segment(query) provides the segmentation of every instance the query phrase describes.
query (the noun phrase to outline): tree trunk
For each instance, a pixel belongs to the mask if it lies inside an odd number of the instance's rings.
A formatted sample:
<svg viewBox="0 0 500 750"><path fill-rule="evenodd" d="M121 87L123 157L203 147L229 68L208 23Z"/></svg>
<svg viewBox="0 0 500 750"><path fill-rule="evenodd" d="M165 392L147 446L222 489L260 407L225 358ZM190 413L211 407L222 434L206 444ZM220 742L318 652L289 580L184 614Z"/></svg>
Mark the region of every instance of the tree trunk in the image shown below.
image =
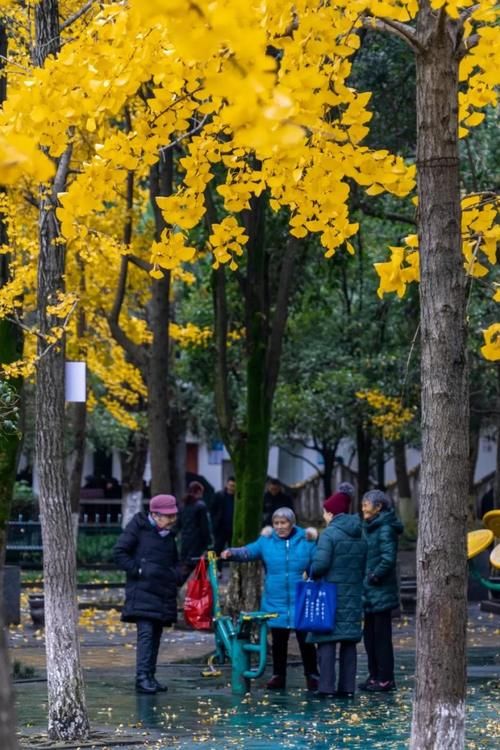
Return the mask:
<svg viewBox="0 0 500 750"><path fill-rule="evenodd" d="M418 171L421 327L422 437L422 458L417 566L416 679L411 740L411 750L462 750L464 743L466 672L466 508L468 492L468 400L466 354L465 291L466 285L461 248L461 232L457 122L458 100L458 65L454 25L443 10L433 13L426 0L422 0L417 20L417 35L425 50L417 55L417 167Z"/></svg>
<svg viewBox="0 0 500 750"><path fill-rule="evenodd" d="M162 279L152 279L151 284L151 299L148 305L148 323L152 333L152 338L146 379L148 391L148 415L149 445L152 477L151 484L151 495L171 492L171 482L168 426L169 406L169 325L170 303L170 271L165 271ZM173 176L172 150L168 150L150 170L150 194L155 216L155 239L160 242L161 234L166 227L163 217L156 204L155 198L159 196L167 196L172 194Z"/></svg>
<svg viewBox="0 0 500 750"><path fill-rule="evenodd" d="M82 477L85 454L86 440L86 420L87 414L85 402L74 402L68 408L72 439L72 448L69 458L70 462L69 475L69 487L70 501L75 539L75 544L78 536L78 530L80 507L80 492L82 481Z"/></svg>
<svg viewBox="0 0 500 750"><path fill-rule="evenodd" d="M142 510L143 504L143 477L147 459L148 442L145 435L138 431L130 434L128 451L120 454L122 475L122 523L123 529L128 523L134 514Z"/></svg>
<svg viewBox="0 0 500 750"><path fill-rule="evenodd" d="M363 496L370 488L370 466L371 444L371 435L363 429L362 425L358 424L356 431L356 443L358 462L358 495L360 503Z"/></svg>
<svg viewBox="0 0 500 750"><path fill-rule="evenodd" d="M36 385L36 452L39 477L39 496L43 546L48 702L48 736L54 740L74 740L88 737L89 729L78 635L78 611L76 593L76 561L64 448L64 338L50 345L45 336L61 322L47 312L47 306L56 303L58 294L64 290L65 248L60 239L54 214L58 192L64 188L71 154L69 146L59 161L52 194L40 191L37 309L40 333ZM59 46L59 12L57 0L41 0L35 8L36 42L33 56L37 65L42 65L49 54L57 54Z"/></svg>
<svg viewBox="0 0 500 750"><path fill-rule="evenodd" d="M321 454L323 458L324 464L323 486L324 492L324 497L327 498L331 495L333 491L332 478L338 442L333 450L326 445L323 445L321 449Z"/></svg>
<svg viewBox="0 0 500 750"><path fill-rule="evenodd" d="M415 500L412 496L406 461L406 446L403 439L399 439L394 442L394 457L395 469L398 492L398 508L399 516L404 526L406 536L412 539L416 539L417 525Z"/></svg>

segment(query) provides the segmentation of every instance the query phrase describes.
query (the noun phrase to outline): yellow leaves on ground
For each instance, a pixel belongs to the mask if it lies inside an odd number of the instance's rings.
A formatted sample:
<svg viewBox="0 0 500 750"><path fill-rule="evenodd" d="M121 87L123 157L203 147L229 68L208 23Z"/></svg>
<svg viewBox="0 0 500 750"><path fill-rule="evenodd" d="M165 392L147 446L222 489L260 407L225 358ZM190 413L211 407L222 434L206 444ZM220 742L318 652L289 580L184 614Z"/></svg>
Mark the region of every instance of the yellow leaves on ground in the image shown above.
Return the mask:
<svg viewBox="0 0 500 750"><path fill-rule="evenodd" d="M356 392L356 397L361 401L365 401L370 408L370 420L372 424L380 430L384 438L388 440L397 440L404 428L412 421L414 414L412 410L404 406L400 397L387 396L377 389L367 390Z"/></svg>

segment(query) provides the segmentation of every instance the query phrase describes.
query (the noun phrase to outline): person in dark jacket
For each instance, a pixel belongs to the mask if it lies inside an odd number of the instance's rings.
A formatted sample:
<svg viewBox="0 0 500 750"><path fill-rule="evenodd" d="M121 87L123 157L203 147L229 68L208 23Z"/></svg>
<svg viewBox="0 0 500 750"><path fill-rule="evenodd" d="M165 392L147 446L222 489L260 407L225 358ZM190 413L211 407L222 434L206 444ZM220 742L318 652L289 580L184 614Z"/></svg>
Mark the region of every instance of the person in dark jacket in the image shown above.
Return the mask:
<svg viewBox="0 0 500 750"><path fill-rule="evenodd" d="M156 665L163 627L170 625L177 620L177 587L182 584L184 575L178 561L177 547L173 531L178 511L175 497L171 495L157 495L150 500L149 514L142 512L136 513L120 536L114 548L114 556L117 566L126 571L125 601L120 618L125 622L135 622L137 629L136 682L136 692L150 694L168 690L155 679Z"/></svg>
<svg viewBox="0 0 500 750"><path fill-rule="evenodd" d="M234 477L230 475L225 484L224 489L215 493L213 498L211 512L212 526L214 538L214 550L219 557L223 549L231 544L233 527L234 506L236 489L236 483Z"/></svg>
<svg viewBox="0 0 500 750"><path fill-rule="evenodd" d="M180 559L190 571L196 567L197 559L203 555L212 543L209 516L207 507L202 498L204 493L203 485L197 481L193 481L188 485L187 492L183 499L183 505L178 524L181 538Z"/></svg>
<svg viewBox="0 0 500 750"><path fill-rule="evenodd" d="M265 580L261 606L264 612L273 613L278 616L269 620L272 642L273 675L265 687L269 689L284 689L286 685L287 659L289 635L294 628L296 585L310 566L317 536L315 528L305 530L295 525L295 514L287 506L275 510L272 519L272 526L263 529L258 540L243 547L226 549L222 554L223 558L239 561L262 560L265 567ZM306 634L302 631L295 631L302 658L307 689L316 689L318 680L316 654L315 646L306 642Z"/></svg>
<svg viewBox="0 0 500 750"><path fill-rule="evenodd" d="M266 491L264 495L263 506L263 526L271 525L274 512L279 508L283 507L287 507L294 511L294 504L292 499L289 495L285 493L282 485L279 479L275 478L271 478L268 482Z"/></svg>
<svg viewBox="0 0 500 750"><path fill-rule="evenodd" d="M395 689L394 672L394 657L392 639L392 609L399 607L399 591L396 568L398 544L398 538L404 527L392 509L390 499L381 490L371 490L362 497L363 533L367 543L367 561L363 592L364 622L363 638L368 658L369 677L358 687L369 692L386 692Z"/></svg>
<svg viewBox="0 0 500 750"><path fill-rule="evenodd" d="M337 584L337 601L335 623L330 633L311 633L307 638L318 645L320 673L318 696L323 697L350 697L354 696L357 660L356 644L361 640L362 602L363 579L366 561L366 543L362 537L361 521L357 515L348 514L351 498L347 493L337 492L323 503L323 516L327 527L320 536L311 567L311 577ZM338 688L336 684L336 657L337 643L339 643L339 665Z"/></svg>

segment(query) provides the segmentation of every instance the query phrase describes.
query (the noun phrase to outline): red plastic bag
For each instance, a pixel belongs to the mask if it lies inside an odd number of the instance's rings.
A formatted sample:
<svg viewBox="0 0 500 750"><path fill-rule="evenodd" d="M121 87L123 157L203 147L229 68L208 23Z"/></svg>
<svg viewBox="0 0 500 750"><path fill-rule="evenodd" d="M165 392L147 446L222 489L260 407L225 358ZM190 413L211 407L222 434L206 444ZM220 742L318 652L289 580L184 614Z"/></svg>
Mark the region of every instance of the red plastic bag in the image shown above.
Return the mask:
<svg viewBox="0 0 500 750"><path fill-rule="evenodd" d="M194 628L201 630L206 629L210 629L212 624L212 618L213 598L211 585L207 573L205 559L201 558L198 563L191 578L188 580L184 605L184 620Z"/></svg>

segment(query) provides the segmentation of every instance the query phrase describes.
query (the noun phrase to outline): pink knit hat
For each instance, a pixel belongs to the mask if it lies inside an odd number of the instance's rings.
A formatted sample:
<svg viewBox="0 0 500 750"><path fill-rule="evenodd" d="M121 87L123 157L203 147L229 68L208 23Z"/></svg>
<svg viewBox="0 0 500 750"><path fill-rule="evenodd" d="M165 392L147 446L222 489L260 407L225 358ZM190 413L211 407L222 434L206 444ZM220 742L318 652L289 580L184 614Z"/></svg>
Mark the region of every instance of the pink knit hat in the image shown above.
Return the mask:
<svg viewBox="0 0 500 750"><path fill-rule="evenodd" d="M323 505L323 509L335 515L348 512L351 501L351 497L347 494L343 492L336 492L324 501Z"/></svg>
<svg viewBox="0 0 500 750"><path fill-rule="evenodd" d="M176 503L176 499L173 495L161 494L153 497L150 502L149 506L150 512L166 515L173 515L178 513L178 509Z"/></svg>

